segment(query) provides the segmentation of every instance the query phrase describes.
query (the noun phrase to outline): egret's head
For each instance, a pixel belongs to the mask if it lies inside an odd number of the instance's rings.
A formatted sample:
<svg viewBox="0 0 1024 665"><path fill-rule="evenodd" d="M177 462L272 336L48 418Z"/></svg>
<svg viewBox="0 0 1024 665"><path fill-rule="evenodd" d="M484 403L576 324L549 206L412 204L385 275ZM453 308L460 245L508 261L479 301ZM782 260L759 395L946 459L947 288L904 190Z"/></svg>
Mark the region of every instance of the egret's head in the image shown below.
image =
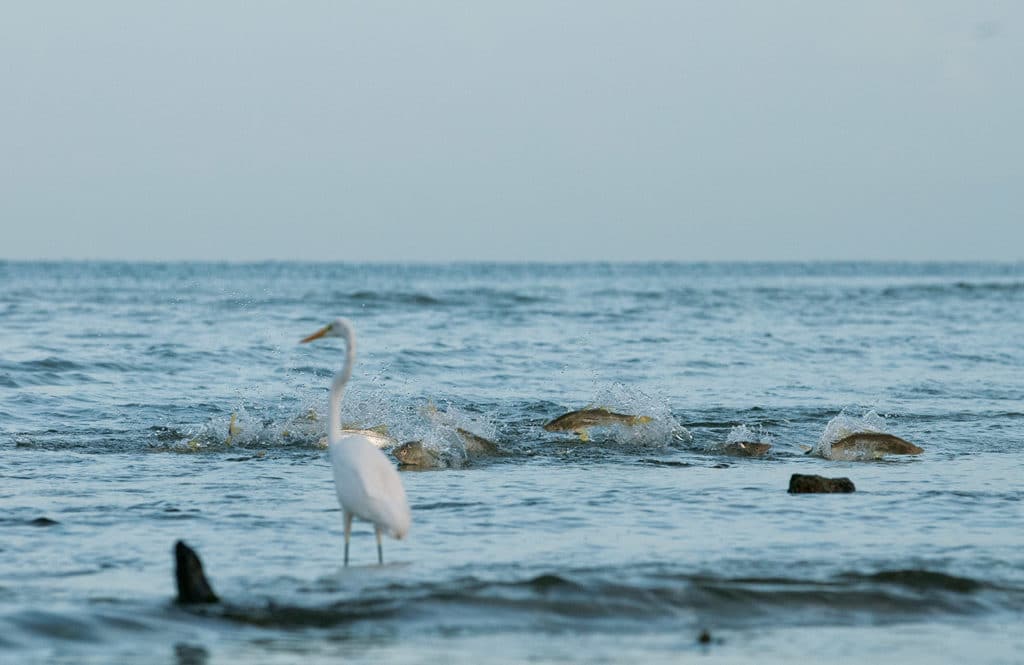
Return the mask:
<svg viewBox="0 0 1024 665"><path fill-rule="evenodd" d="M300 341L300 343L307 343L321 338L330 337L342 337L351 342L352 336L352 329L351 325L346 319L339 317L324 327L310 335Z"/></svg>

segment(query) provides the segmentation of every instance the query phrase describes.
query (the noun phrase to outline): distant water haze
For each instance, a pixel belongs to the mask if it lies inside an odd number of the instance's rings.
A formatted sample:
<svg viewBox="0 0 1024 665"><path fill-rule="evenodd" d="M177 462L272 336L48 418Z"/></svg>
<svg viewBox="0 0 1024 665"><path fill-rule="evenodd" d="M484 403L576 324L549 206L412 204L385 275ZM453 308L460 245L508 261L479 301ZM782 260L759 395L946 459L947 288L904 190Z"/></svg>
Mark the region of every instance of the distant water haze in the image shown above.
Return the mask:
<svg viewBox="0 0 1024 665"><path fill-rule="evenodd" d="M913 0L845 4L726 2L425 3L165 4L122 2L9 4L0 23L0 174L0 257L9 259L408 260L667 260L946 259L1019 260L1024 257L1023 89L1017 72L1024 59L1024 3Z"/></svg>

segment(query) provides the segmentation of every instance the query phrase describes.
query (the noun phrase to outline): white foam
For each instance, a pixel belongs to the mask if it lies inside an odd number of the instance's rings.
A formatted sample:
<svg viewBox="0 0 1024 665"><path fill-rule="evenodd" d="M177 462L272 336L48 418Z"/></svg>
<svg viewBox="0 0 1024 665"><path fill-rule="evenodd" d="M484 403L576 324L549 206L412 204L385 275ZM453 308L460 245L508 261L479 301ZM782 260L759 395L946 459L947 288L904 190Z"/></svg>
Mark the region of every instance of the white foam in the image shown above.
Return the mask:
<svg viewBox="0 0 1024 665"><path fill-rule="evenodd" d="M745 424L740 424L732 428L726 437L725 444L738 443L759 443L772 444L772 436L759 424L754 428L749 427Z"/></svg>

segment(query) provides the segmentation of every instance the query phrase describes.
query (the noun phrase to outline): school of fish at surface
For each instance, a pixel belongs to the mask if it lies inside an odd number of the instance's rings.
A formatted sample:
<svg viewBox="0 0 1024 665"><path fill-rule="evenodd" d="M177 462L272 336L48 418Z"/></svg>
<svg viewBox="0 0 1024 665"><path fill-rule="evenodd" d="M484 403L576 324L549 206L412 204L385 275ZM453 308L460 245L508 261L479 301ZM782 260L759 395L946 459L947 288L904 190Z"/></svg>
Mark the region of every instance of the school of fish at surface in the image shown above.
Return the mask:
<svg viewBox="0 0 1024 665"><path fill-rule="evenodd" d="M401 470L434 470L461 467L507 454L495 441L474 433L455 423L454 419L431 403L421 411L424 417L436 424L441 423L458 443L457 447L444 448L421 438L402 442L390 435L386 423L363 427L355 423L345 423L340 433L360 435L370 440L376 447L391 454ZM821 439L815 446L801 446L805 454L839 461L868 461L881 459L888 455L917 455L924 452L923 448L892 434L882 431L873 412L868 412L862 420L841 414L828 423ZM575 434L580 443L592 442L591 429L637 428L653 423L653 416L619 413L604 407L589 407L567 412L543 424L543 431ZM712 454L749 458L765 458L772 453L773 444L768 436L741 425L734 428L725 441L706 446L705 451ZM243 431L236 414L231 413L225 445L229 446ZM295 420L316 424L320 418L311 409ZM326 434L317 440L317 447L327 448ZM191 439L187 444L193 451L201 444ZM285 439L293 435L290 428L280 432ZM674 438L679 441L684 438L677 434Z"/></svg>

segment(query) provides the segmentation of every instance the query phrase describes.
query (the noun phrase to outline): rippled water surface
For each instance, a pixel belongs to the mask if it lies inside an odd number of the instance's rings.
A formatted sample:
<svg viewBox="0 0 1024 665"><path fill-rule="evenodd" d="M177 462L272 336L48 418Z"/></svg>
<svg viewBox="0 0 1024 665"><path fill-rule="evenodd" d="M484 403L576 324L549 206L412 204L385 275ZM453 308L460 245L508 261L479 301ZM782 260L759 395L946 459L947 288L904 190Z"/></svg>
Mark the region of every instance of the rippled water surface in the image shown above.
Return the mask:
<svg viewBox="0 0 1024 665"><path fill-rule="evenodd" d="M955 264L405 265L0 263L0 661L77 663L424 662L683 662L699 657L722 662L1024 662L1024 451L1024 265ZM439 453L445 469L402 473L413 513L413 530L405 541L385 541L385 566L377 567L372 528L357 522L350 569L341 567L342 523L322 438L328 385L344 354L337 340L299 346L296 342L340 314L354 321L359 360L342 409L345 422L362 428L383 425L399 441L418 439ZM819 442L830 423L868 423L921 445L924 455L865 462L830 461L802 453ZM171 547L181 537L200 552L223 604L194 609L174 605ZM646 425L591 430L591 441L540 427L565 411L591 406L652 417ZM851 477L858 489L852 495L788 495L792 472ZM750 434L773 445L764 459L727 457L722 446ZM503 454L482 459L465 453L456 427L495 440Z"/></svg>

